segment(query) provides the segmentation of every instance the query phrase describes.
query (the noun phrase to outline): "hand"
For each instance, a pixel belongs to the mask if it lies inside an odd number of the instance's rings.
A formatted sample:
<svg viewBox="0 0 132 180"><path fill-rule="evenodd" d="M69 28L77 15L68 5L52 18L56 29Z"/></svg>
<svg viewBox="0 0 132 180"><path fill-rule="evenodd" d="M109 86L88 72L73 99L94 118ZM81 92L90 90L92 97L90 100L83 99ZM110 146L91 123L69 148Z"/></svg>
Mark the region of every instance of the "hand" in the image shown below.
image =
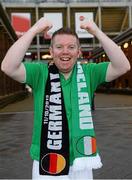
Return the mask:
<svg viewBox="0 0 132 180"><path fill-rule="evenodd" d="M30 30L33 30L31 31L35 32L35 34L41 33L42 32L47 33L47 31L48 31L52 28L53 24L49 21L44 18L46 17L43 17L41 18L34 24Z"/></svg>
<svg viewBox="0 0 132 180"><path fill-rule="evenodd" d="M96 35L99 30L98 26L91 20L92 21L84 21L80 24L80 28L85 30L89 32L91 34L95 36L96 36Z"/></svg>

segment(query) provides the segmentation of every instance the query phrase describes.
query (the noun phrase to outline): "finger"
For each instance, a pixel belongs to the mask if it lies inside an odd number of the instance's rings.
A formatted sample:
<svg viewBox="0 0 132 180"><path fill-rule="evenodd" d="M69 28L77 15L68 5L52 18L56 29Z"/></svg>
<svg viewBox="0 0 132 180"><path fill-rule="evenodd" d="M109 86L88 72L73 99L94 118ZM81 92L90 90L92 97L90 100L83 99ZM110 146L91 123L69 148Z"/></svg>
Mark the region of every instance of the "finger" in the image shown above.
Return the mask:
<svg viewBox="0 0 132 180"><path fill-rule="evenodd" d="M44 32L44 38L47 39L51 39L51 34L47 33L49 32Z"/></svg>
<svg viewBox="0 0 132 180"><path fill-rule="evenodd" d="M85 29L85 25L84 24L80 24L80 28L83 29Z"/></svg>
<svg viewBox="0 0 132 180"><path fill-rule="evenodd" d="M46 27L45 32L49 31L53 26L51 23L50 25Z"/></svg>

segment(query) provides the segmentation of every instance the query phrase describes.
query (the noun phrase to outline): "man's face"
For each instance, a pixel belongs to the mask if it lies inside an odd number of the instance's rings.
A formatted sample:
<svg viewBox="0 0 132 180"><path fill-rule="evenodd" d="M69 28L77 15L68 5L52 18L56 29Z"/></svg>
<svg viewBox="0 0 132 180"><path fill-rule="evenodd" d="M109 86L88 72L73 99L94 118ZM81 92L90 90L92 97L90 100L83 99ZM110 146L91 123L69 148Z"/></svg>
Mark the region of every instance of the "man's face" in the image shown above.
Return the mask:
<svg viewBox="0 0 132 180"><path fill-rule="evenodd" d="M78 44L76 37L72 35L68 35L65 34L61 35L56 35L53 40L53 44L51 48L50 49L51 56L53 57L53 60L55 64L59 70L59 71L63 73L67 73L71 72L72 69L77 60L78 56L79 57L81 53L79 46L79 42Z"/></svg>

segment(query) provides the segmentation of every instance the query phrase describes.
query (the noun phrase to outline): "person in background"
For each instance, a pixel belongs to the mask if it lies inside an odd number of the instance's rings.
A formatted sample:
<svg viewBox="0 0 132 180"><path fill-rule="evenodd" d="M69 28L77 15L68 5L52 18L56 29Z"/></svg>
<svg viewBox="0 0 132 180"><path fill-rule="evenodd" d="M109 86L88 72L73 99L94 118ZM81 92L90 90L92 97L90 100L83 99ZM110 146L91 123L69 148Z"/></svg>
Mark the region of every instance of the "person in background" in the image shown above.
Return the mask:
<svg viewBox="0 0 132 180"><path fill-rule="evenodd" d="M20 38L16 41L8 51L2 62L1 67L2 71L15 80L21 83L25 83L32 88L34 99L34 124L32 142L30 152L31 157L33 161L32 179L56 179L54 180L63 179L77 179L81 180L88 179L93 179L93 169L99 169L102 165L97 146L91 111L92 98L97 86L104 82L109 82L117 78L130 70L130 65L128 60L120 48L100 30L96 24L92 21L82 21L80 27L90 33L98 39L104 49L105 52L109 58L110 62L82 64L78 63L77 60L81 53L79 40L77 34L68 28L62 28L56 31L52 36L50 48L50 53L53 59L53 64L49 66L40 62L36 63L32 62L23 62L23 58L33 39L37 34L42 32L47 33L52 27L52 23L43 17L42 17Z"/></svg>

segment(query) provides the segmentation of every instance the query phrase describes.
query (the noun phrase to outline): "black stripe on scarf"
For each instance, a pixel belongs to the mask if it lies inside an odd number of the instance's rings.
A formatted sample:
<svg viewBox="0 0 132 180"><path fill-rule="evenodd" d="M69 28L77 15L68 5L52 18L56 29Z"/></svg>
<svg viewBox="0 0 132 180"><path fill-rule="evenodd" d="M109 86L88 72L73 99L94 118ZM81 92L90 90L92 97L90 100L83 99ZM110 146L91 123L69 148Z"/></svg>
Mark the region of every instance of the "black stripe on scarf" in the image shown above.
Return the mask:
<svg viewBox="0 0 132 180"><path fill-rule="evenodd" d="M45 93L43 109L42 124L41 137L40 156L39 171L40 175L51 175L55 176L62 175L67 175L69 171L69 135L68 124L66 116L66 112L64 104L64 100L61 85L60 87L60 82L59 73L57 68L55 65L51 65L50 67L49 65L49 73L46 86Z"/></svg>

